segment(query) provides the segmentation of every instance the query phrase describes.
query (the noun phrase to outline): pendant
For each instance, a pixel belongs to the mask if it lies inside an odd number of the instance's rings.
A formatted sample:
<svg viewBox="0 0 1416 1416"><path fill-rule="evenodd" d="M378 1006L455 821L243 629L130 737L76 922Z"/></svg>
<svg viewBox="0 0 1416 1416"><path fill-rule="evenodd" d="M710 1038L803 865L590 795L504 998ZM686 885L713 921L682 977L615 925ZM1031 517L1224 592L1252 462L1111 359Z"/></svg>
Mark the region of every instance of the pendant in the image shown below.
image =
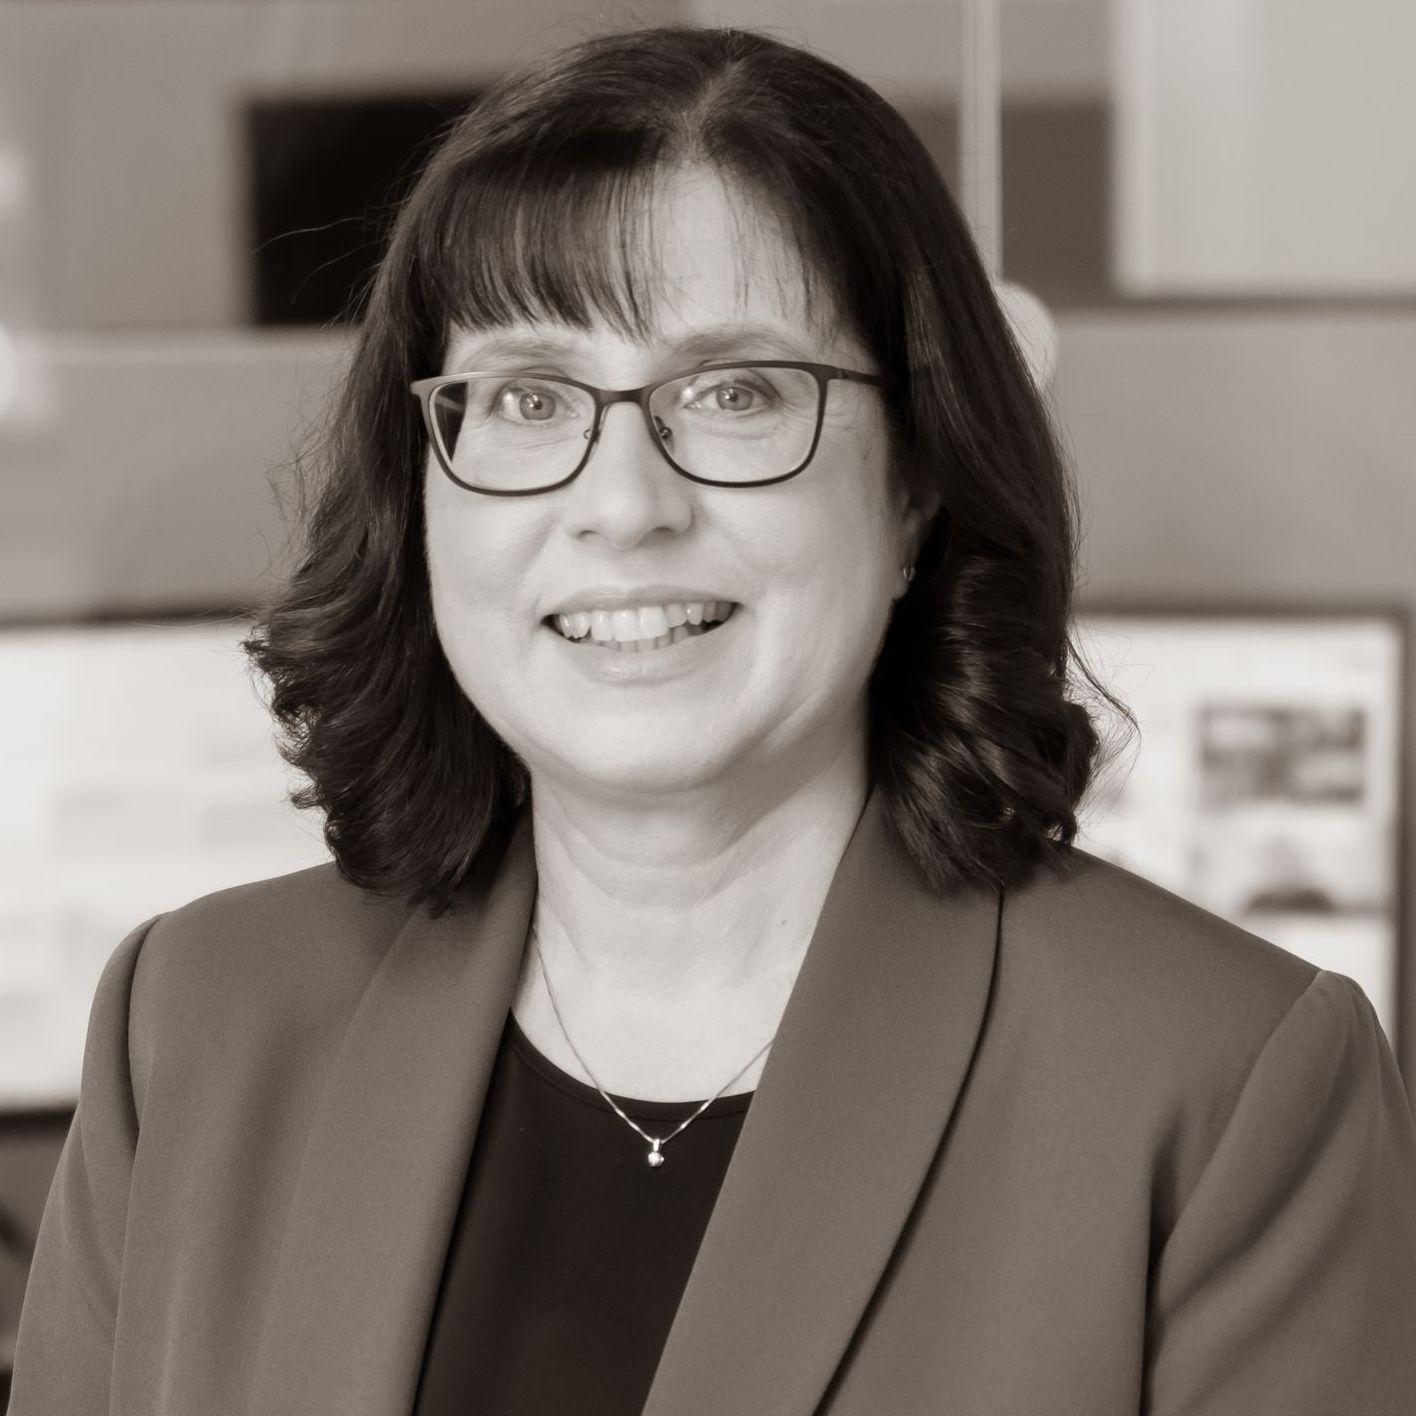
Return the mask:
<svg viewBox="0 0 1416 1416"><path fill-rule="evenodd" d="M661 1140L654 1140L652 1148L646 1158L648 1164L652 1167L657 1167L663 1164L665 1158L659 1148L661 1144Z"/></svg>

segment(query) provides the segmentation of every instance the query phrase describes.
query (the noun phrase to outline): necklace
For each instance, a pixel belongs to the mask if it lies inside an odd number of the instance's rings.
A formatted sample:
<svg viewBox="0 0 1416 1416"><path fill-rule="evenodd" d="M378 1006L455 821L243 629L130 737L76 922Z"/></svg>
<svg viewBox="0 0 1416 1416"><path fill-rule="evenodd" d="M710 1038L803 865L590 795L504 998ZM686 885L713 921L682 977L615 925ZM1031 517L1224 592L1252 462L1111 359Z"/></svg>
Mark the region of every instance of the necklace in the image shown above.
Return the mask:
<svg viewBox="0 0 1416 1416"><path fill-rule="evenodd" d="M597 1091L614 1112L643 1139L651 1145L646 1158L649 1167L658 1168L665 1160L661 1147L678 1135L701 1114L759 1059L775 1039L775 1033L753 1058L668 1135L655 1138L646 1132L622 1110L599 1083L572 1040L558 1006L540 947L538 936L533 925L531 932L534 954L559 1028L567 1044Z"/></svg>

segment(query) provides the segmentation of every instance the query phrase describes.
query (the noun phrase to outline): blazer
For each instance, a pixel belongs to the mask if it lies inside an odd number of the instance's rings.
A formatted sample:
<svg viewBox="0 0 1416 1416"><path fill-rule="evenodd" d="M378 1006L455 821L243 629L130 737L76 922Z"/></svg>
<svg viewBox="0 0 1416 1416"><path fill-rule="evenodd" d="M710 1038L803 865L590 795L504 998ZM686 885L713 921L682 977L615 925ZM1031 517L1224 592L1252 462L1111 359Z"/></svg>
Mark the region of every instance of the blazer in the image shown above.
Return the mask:
<svg viewBox="0 0 1416 1416"><path fill-rule="evenodd" d="M895 845L872 796L840 861L668 1335L644 1412L653 1416L1405 1416L1416 1410L1416 1134L1396 1062L1361 989L1079 850L1022 888L931 894ZM112 954L93 1001L78 1108L47 1206L19 1330L11 1416L393 1416L409 1412L480 1107L517 978L536 887L530 832L524 815L499 864L486 869L439 919L353 887L326 866L208 896L136 929Z"/></svg>

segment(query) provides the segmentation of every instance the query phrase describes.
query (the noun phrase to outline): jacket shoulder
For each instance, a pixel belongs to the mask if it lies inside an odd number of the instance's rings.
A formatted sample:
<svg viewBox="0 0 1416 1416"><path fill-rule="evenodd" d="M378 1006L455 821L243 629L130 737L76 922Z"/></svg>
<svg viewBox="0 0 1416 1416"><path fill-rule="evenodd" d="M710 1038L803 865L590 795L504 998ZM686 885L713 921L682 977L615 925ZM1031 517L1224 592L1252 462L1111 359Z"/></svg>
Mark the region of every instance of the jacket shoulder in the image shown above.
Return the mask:
<svg viewBox="0 0 1416 1416"><path fill-rule="evenodd" d="M1274 1030L1324 973L1312 963L1121 867L1074 848L1059 870L1040 873L1027 885L1006 894L1000 918L997 996L1023 1049L1050 1047L1082 1056L1106 1080L1098 1089L1119 1104L1126 1095L1164 1107L1181 1097L1206 1099L1219 1110L1226 1109Z"/></svg>
<svg viewBox="0 0 1416 1416"><path fill-rule="evenodd" d="M330 863L209 893L157 917L144 945L144 959L148 969L179 968L184 960L198 964L207 976L228 966L241 970L258 961L263 973L292 977L312 969L320 974L360 968L360 961L372 962L410 915L405 901L377 895L350 883Z"/></svg>
<svg viewBox="0 0 1416 1416"><path fill-rule="evenodd" d="M1007 892L1002 908L994 1001L997 1041L1020 1069L1039 1078L1060 1072L1066 1092L1055 1101L1080 1119L1081 1129L1114 1136L1115 1117L1126 1118L1123 1140L1151 1157L1156 1222L1167 1232L1216 1146L1256 1066L1276 1036L1298 1037L1323 1066L1333 1065L1347 1043L1327 1024L1339 1014L1350 1031L1377 1025L1357 983L1329 972L1117 865L1073 848L1059 871L1041 872L1023 887Z"/></svg>
<svg viewBox="0 0 1416 1416"><path fill-rule="evenodd" d="M198 935L214 930L225 935L278 935L283 938L320 937L334 928L362 933L395 919L400 923L409 910L406 902L370 892L346 880L331 862L252 882L240 884L200 896L160 916L167 931Z"/></svg>
<svg viewBox="0 0 1416 1416"><path fill-rule="evenodd" d="M1307 988L1321 970L1310 962L1131 871L1074 847L1057 871L1039 871L1028 884L1005 897L1004 917L1015 945L1042 966L1134 1006L1204 1016L1212 1029L1228 1018L1275 1021Z"/></svg>
<svg viewBox="0 0 1416 1416"><path fill-rule="evenodd" d="M140 1078L160 1053L167 1059L205 1056L221 1037L239 1040L244 1047L310 1045L339 1037L381 959L411 913L406 902L373 894L343 879L331 863L213 892L156 917L146 927L136 951L130 998L130 1047L135 1078Z"/></svg>

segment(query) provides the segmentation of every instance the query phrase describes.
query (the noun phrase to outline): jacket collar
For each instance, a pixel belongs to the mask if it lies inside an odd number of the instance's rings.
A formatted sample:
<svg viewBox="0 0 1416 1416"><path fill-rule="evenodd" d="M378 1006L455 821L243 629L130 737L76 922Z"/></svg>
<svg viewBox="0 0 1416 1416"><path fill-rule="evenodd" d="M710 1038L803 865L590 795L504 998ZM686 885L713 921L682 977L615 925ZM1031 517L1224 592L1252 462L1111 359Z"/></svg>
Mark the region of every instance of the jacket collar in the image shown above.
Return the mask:
<svg viewBox="0 0 1416 1416"><path fill-rule="evenodd" d="M872 795L842 856L707 1226L644 1409L644 1416L718 1416L725 1409L808 1416L821 1401L896 1244L949 1122L982 1026L997 948L999 897L990 890L960 890L939 898L926 888L890 835L878 797ZM519 974L536 886L528 818L523 815L494 880L436 921L415 913L394 940L352 1019L314 1121L288 1213L287 1233L267 1312L253 1413L263 1416L294 1410L375 1416L411 1410L448 1242L491 1069Z"/></svg>

